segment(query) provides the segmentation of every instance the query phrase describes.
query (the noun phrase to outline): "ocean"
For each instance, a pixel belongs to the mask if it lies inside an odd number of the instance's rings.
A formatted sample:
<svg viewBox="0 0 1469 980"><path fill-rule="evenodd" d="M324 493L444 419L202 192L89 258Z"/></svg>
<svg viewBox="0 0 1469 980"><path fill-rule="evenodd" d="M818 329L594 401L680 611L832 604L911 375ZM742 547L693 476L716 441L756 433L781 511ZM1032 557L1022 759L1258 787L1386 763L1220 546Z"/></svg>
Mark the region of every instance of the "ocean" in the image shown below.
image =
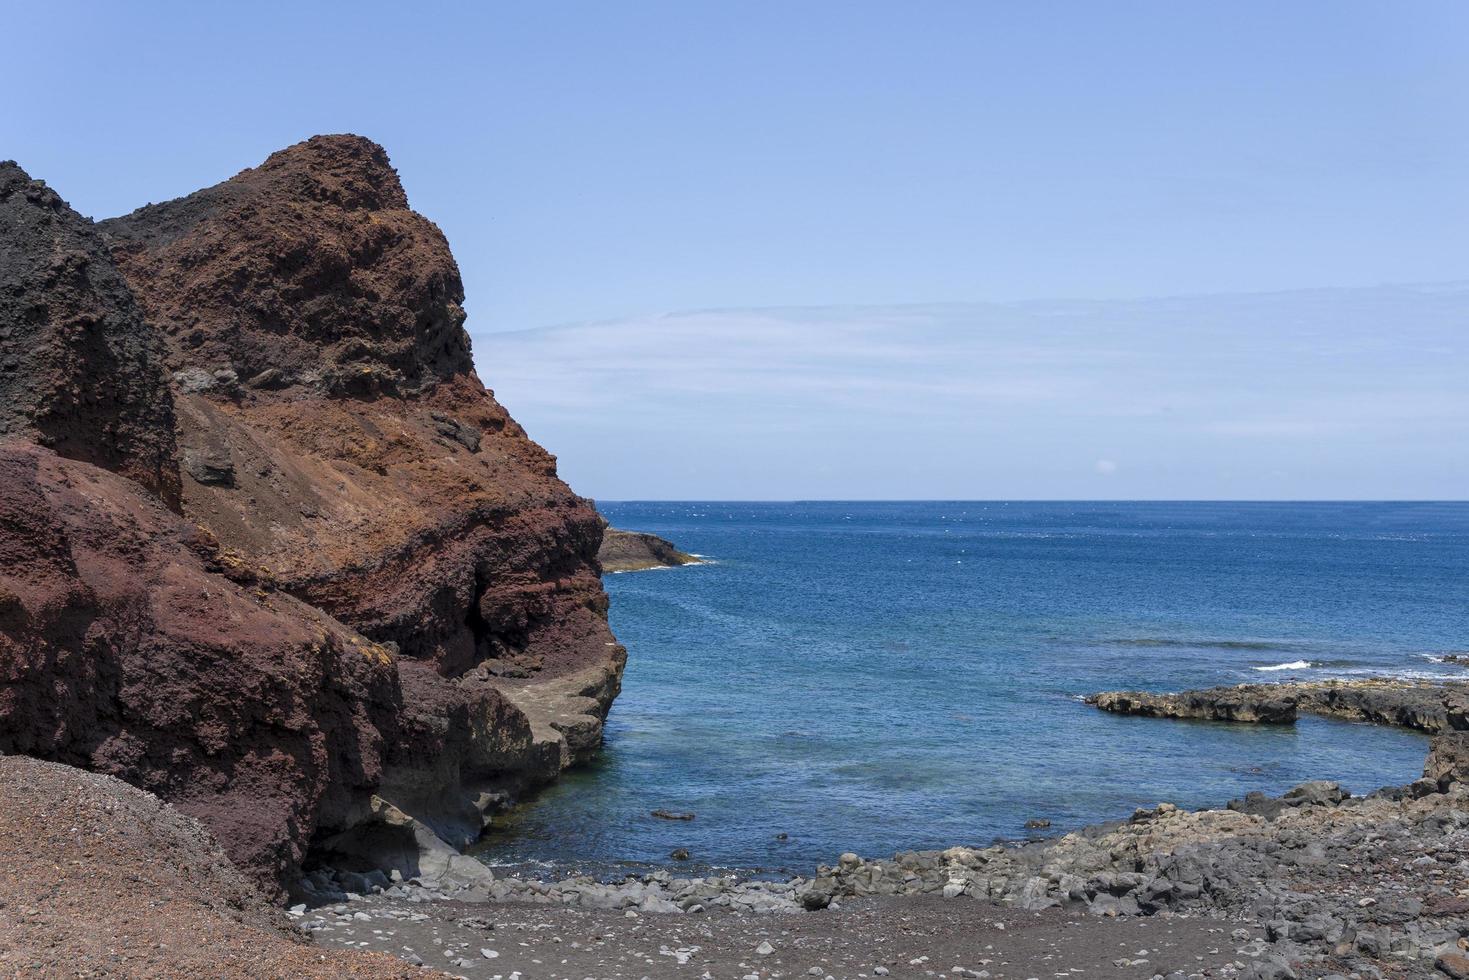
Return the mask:
<svg viewBox="0 0 1469 980"><path fill-rule="evenodd" d="M599 504L613 526L656 533L708 559L701 565L606 576L613 628L630 652L623 690L612 711L601 756L499 820L477 851L490 864L547 876L678 867L682 873L804 874L846 851L885 857L900 850L1025 838L1027 819L1046 819L1057 834L1167 800L1186 807L1218 806L1253 789L1275 794L1307 779L1330 778L1359 793L1420 776L1427 740L1417 733L1311 718L1286 728L1142 719L1105 714L1079 702L1090 691L1119 688L1166 690L1245 682L1381 675L1469 676L1439 657L1469 650L1469 503L1083 503L981 502L658 503ZM694 812L695 820L675 823L649 816L656 808ZM680 846L692 854L686 863L668 858Z"/></svg>

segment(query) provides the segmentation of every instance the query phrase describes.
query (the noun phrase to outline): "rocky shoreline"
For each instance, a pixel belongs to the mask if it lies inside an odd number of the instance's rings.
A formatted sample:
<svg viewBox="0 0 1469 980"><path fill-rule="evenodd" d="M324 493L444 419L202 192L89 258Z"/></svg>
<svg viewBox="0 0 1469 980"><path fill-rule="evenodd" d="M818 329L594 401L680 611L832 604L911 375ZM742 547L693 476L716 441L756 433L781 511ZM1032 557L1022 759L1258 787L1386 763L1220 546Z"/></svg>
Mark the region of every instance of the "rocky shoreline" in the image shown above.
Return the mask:
<svg viewBox="0 0 1469 980"><path fill-rule="evenodd" d="M1438 724L1426 697L1437 697L1448 731L1433 738L1422 779L1356 796L1333 782L1308 782L1275 799L1253 792L1218 809L1187 811L1165 802L1117 820L1045 840L905 853L877 861L850 854L810 875L785 881L754 881L731 877L682 878L662 870L611 884L584 877L552 882L492 877L460 884L317 873L314 898L294 909L303 930L332 945L340 927L367 902L370 916L411 912L438 929L481 914L495 920L511 909L568 910L632 918L779 919L879 905L896 917L912 902L957 903L980 909L1132 920L1153 930L1180 918L1227 922L1231 957L1203 971L1185 970L1163 976L1239 976L1255 978L1469 976L1469 737L1458 684L1372 683L1344 686L1287 684L1228 702L1238 706L1283 702L1354 706L1348 710L1420 724ZM453 966L464 976L501 976L492 964L456 956ZM1035 963L1014 972L989 970L991 976L1030 975ZM935 972L889 965L912 976ZM755 965L748 976L779 976Z"/></svg>
<svg viewBox="0 0 1469 980"><path fill-rule="evenodd" d="M296 907L302 928L326 942L367 903L372 917L386 908L410 909L435 922L459 920L477 907L488 922L525 907L606 912L630 917L826 915L861 901L923 899L969 903L972 908L1067 913L1165 923L1179 916L1228 921L1233 959L1202 975L1268 977L1469 975L1469 735L1455 734L1436 738L1422 780L1356 797L1332 782L1305 783L1277 799L1253 793L1218 810L1185 811L1166 802L1123 819L1034 843L902 853L888 860L868 860L851 853L810 877L777 882L719 878L679 878L662 871L611 884L580 877L557 882L499 879L447 890L410 881L319 876L319 902ZM491 977L501 971L472 957L455 959L461 975ZM758 977L777 975L755 968Z"/></svg>
<svg viewBox="0 0 1469 980"><path fill-rule="evenodd" d="M20 757L0 758L0 792L23 805L0 808L4 841L0 913L19 923L0 938L0 968L13 975L236 976L417 976L433 970L488 980L535 980L540 977L732 977L774 980L788 976L1026 978L1082 972L1089 977L1463 977L1469 968L1469 733L1435 736L1422 779L1356 796L1334 783L1308 782L1275 799L1254 792L1219 809L1187 811L1166 803L1043 841L904 853L882 860L847 854L808 877L766 882L730 876L681 877L662 871L607 883L584 877L551 882L505 877L449 848L412 874L315 869L300 881L297 902L283 914L230 865L205 828L149 795L106 777ZM174 946L179 930L212 937L208 948Z"/></svg>
<svg viewBox="0 0 1469 980"><path fill-rule="evenodd" d="M207 189L95 223L13 162L0 162L0 522L0 970L15 976L418 976L429 966L493 980L562 977L738 976L1066 976L1469 977L1469 685L1396 682L1252 685L1168 695L1110 691L1091 700L1101 710L1156 717L1286 725L1304 713L1413 728L1436 736L1422 780L1362 796L1310 782L1275 800L1252 794L1219 810L1185 812L1168 803L1047 840L863 858L853 853L788 882L654 873L619 882L504 879L464 852L499 807L596 753L627 657L609 628L602 573L696 561L657 536L613 530L557 476L555 458L529 439L474 373L458 269L440 230L412 209L383 148L354 135L315 137Z"/></svg>

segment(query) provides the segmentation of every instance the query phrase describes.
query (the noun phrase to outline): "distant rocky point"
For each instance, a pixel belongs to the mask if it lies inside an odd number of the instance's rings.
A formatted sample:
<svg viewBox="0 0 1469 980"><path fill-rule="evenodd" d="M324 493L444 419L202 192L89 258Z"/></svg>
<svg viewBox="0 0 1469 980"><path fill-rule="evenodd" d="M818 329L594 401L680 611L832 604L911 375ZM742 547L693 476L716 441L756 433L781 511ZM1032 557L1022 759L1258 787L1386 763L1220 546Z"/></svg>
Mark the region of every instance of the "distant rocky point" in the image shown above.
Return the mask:
<svg viewBox="0 0 1469 980"><path fill-rule="evenodd" d="M699 563L699 557L681 551L668 541L649 533L629 531L608 527L604 532L601 546L598 552L598 560L606 573L644 570L654 568L679 566Z"/></svg>

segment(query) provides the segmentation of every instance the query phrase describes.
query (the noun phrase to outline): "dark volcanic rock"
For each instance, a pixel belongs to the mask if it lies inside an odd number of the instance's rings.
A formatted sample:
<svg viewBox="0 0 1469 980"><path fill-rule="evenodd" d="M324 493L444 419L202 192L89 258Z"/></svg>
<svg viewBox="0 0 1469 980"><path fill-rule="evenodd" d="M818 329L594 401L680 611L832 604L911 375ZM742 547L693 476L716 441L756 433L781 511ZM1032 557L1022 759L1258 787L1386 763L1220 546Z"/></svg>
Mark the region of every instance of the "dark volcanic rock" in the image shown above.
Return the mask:
<svg viewBox="0 0 1469 980"><path fill-rule="evenodd" d="M271 155L264 163L220 184L173 201L149 206L99 225L114 238L128 279L147 287L141 303L170 339L170 366L175 370L228 370L267 389L292 383L335 393L365 395L412 390L473 371L462 311L463 291L458 269L440 229L409 209L406 195L382 147L357 136L317 137Z"/></svg>
<svg viewBox="0 0 1469 980"><path fill-rule="evenodd" d="M1466 787L1455 779L1442 791L1347 797L1335 783L1309 782L1274 800L1254 794L1247 803L1224 810L1187 811L1166 803L1136 813L1130 821L1091 827L1040 843L902 853L890 860L866 861L853 854L816 873L832 879L836 896L941 894L946 898L971 897L1032 910L1067 904L1107 916L1171 913L1233 918L1262 925L1266 941L1252 940L1250 930L1234 930L1247 976L1430 976L1435 958L1460 955L1460 937L1469 936L1469 867L1461 861L1469 838ZM1457 735L1435 739L1435 754L1458 758Z"/></svg>
<svg viewBox="0 0 1469 980"><path fill-rule="evenodd" d="M0 162L0 435L18 435L38 441L60 454L124 474L176 503L179 480L174 465L174 422L171 396L163 371L163 348L157 335L144 320L97 230L42 182L32 180L14 162Z"/></svg>
<svg viewBox="0 0 1469 980"><path fill-rule="evenodd" d="M604 532L598 555L598 560L604 572L630 571L661 567L671 567L696 563L700 560L692 555L680 551L670 542L649 533L627 531L608 527Z"/></svg>
<svg viewBox="0 0 1469 980"><path fill-rule="evenodd" d="M1335 805L1339 803L1350 795L1343 790L1339 784L1330 781L1316 780L1301 784L1293 788L1282 797L1282 802L1288 806Z"/></svg>
<svg viewBox="0 0 1469 980"><path fill-rule="evenodd" d="M1307 683L1291 685L1303 711L1335 718L1397 726L1425 732L1445 732L1454 728L1450 699L1460 696L1469 688L1461 682L1447 683L1383 680Z"/></svg>
<svg viewBox="0 0 1469 980"><path fill-rule="evenodd" d="M1335 681L1250 684L1164 694L1128 691L1104 692L1086 698L1087 703L1107 711L1151 717L1246 722L1289 723L1301 712L1333 718L1398 726L1431 733L1469 729L1469 714L1466 710L1469 684L1458 682L1404 681L1388 679L1370 679L1358 681Z"/></svg>
<svg viewBox="0 0 1469 980"><path fill-rule="evenodd" d="M1469 785L1469 732L1455 732L1435 737L1430 744L1430 752L1425 764L1424 778L1435 784L1440 790L1447 791L1450 785L1457 783Z"/></svg>
<svg viewBox="0 0 1469 980"><path fill-rule="evenodd" d="M1087 702L1105 711L1149 717L1219 721L1289 724L1296 720L1297 709L1294 700L1243 688L1222 687L1176 694L1160 694L1132 691L1104 692L1087 698Z"/></svg>

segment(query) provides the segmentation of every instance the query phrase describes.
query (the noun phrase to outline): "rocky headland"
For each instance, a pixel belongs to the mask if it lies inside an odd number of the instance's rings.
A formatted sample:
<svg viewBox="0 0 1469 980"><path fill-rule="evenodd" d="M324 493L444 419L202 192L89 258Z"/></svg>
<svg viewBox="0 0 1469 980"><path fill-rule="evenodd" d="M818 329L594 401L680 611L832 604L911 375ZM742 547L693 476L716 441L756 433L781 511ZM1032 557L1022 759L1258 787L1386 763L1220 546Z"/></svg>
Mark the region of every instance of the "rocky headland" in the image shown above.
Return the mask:
<svg viewBox="0 0 1469 980"><path fill-rule="evenodd" d="M649 533L629 531L606 527L598 554L598 560L605 572L610 573L645 570L654 568L673 567L697 563L701 560L693 555L680 551L676 546L664 539Z"/></svg>
<svg viewBox="0 0 1469 980"><path fill-rule="evenodd" d="M554 458L528 439L473 372L458 269L439 228L412 210L382 147L356 136L323 136L294 145L215 187L94 224L14 163L0 164L0 700L0 748L119 778L200 820L239 868L269 894L282 897L316 861L418 874L479 835L489 812L596 750L626 656L608 628L598 560L602 519L557 477Z"/></svg>

